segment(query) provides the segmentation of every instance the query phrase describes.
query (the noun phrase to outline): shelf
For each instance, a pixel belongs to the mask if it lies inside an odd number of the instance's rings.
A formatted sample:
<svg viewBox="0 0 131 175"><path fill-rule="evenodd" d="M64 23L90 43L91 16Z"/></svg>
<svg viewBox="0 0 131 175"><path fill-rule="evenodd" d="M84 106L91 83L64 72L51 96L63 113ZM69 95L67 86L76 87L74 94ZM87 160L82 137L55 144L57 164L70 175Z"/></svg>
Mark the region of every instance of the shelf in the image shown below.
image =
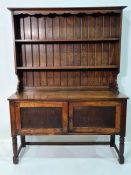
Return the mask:
<svg viewBox="0 0 131 175"><path fill-rule="evenodd" d="M17 70L77 70L80 69L78 70L87 69L116 69L119 67L116 65L102 65L104 66L100 65L102 66L63 66L59 67L61 66L47 67L17 67Z"/></svg>
<svg viewBox="0 0 131 175"><path fill-rule="evenodd" d="M118 41L121 39L119 38L100 38L98 39L83 39L85 40L81 39L74 39L70 40L72 39L68 40L27 40L29 39L22 40L18 39L14 41L17 43L74 43L89 42L106 42L111 41L109 42Z"/></svg>

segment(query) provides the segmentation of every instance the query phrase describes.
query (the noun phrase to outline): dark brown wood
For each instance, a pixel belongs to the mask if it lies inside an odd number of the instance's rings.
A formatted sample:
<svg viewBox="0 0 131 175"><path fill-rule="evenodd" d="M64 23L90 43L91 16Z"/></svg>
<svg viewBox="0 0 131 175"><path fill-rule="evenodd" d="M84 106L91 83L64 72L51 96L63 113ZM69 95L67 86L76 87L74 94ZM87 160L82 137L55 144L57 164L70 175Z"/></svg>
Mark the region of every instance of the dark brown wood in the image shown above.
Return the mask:
<svg viewBox="0 0 131 175"><path fill-rule="evenodd" d="M115 41L119 41L120 38L98 38L94 39L86 39L88 40L82 39L71 39L61 40L63 39L57 40L59 39L55 40L50 40L52 39L48 40L47 39L45 40L39 40L41 39L37 40L32 40L26 39L22 40L18 39L15 40L16 43L23 43L27 44L28 42L28 44L33 43L46 43L50 44L54 43L52 44L57 43L81 43L96 42L104 42Z"/></svg>
<svg viewBox="0 0 131 175"><path fill-rule="evenodd" d="M107 66L102 65L100 66L59 66L45 67L17 67L17 70L59 70L57 69L62 70L79 70L86 69L84 70L89 69L103 69L101 68L106 69L117 69L119 68L115 65L111 65ZM58 72L54 72L54 75L56 78L55 73L56 73Z"/></svg>
<svg viewBox="0 0 131 175"><path fill-rule="evenodd" d="M122 164L124 163L124 140L125 140L123 136L120 136L120 140L119 149L120 150L119 153L119 159L118 159L121 165Z"/></svg>
<svg viewBox="0 0 131 175"><path fill-rule="evenodd" d="M44 134L58 134L62 133L63 134L67 132L67 128L68 122L67 115L68 107L66 103L64 102L29 102L25 101L27 102L17 102L16 105L16 125L18 133L26 133L35 134L39 133Z"/></svg>
<svg viewBox="0 0 131 175"><path fill-rule="evenodd" d="M28 142L24 143L27 145L109 145L110 142Z"/></svg>
<svg viewBox="0 0 131 175"><path fill-rule="evenodd" d="M81 102L88 101L120 101L124 102L121 104L125 104L125 99L127 99L129 98L121 93L117 93L113 91L102 91L97 90L97 91L82 89L83 90L78 89L76 90L72 89L72 90L61 89L56 89L53 87L50 89L36 89L38 88L31 90L33 89L25 89L27 90L20 93L15 93L9 97L10 102L11 101L15 100L16 101L40 101L38 102L45 101L63 101L68 102L66 101L73 102L71 101L77 102L77 101ZM121 117L124 114L125 110L122 110ZM124 109L123 107L122 109ZM13 105L13 102L12 103Z"/></svg>
<svg viewBox="0 0 131 175"><path fill-rule="evenodd" d="M9 103L10 111L10 117L11 131L11 135L12 137L16 135L16 125L15 112L15 106L13 105L15 105L14 101L10 101Z"/></svg>
<svg viewBox="0 0 131 175"><path fill-rule="evenodd" d="M113 147L115 146L115 135L111 135L110 138L110 146Z"/></svg>
<svg viewBox="0 0 131 175"><path fill-rule="evenodd" d="M43 13L40 15L42 9L35 10L37 14L33 14L31 9L25 10L28 14L23 15L25 12L13 9L12 11L14 18L15 43L16 51L16 68L19 80L18 91L22 91L25 87L48 87L53 86L70 88L70 86L77 87L75 86L84 87L93 86L94 88L103 88L103 86L113 89L117 89L117 85L116 83L119 66L120 54L118 54L120 50L121 26L120 19L121 21L121 13L118 11L122 9L114 6L113 9L109 8L99 8L95 9L89 8L56 9L52 9L49 14L47 9L43 9ZM15 11L16 11L22 14L14 14ZM75 80L76 74L77 76L77 80ZM48 13L45 16L44 13ZM54 70L56 71L48 71L50 70Z"/></svg>
<svg viewBox="0 0 131 175"><path fill-rule="evenodd" d="M59 8L61 7L57 8L24 8L26 7L22 8L7 8L12 11L14 15L26 14L35 15L37 14L42 15L40 14L45 15L51 15L53 14L58 15L56 14L60 15L64 15L65 16L69 14L75 15L78 14L97 14L101 13L102 14L114 13L118 14L116 13L121 13L121 11L125 8L127 7L125 6L112 6L108 7L83 7L67 8Z"/></svg>
<svg viewBox="0 0 131 175"><path fill-rule="evenodd" d="M18 163L18 156L22 148L28 145L44 145L48 144L51 145L56 144L61 145L65 144L69 145L74 144L86 145L87 144L101 144L103 143L84 142L53 142L49 143L33 142L29 142L25 140L25 135L92 135L96 134L101 135L110 135L110 142L105 143L115 148L118 154L120 163L124 163L124 141L126 125L126 113L127 97L119 92L117 81L117 76L120 70L120 48L121 42L122 12L125 7L121 6L119 7L99 7L77 8L10 8L12 15L12 19L14 34L14 53L16 74L18 78L18 91L9 98L10 107L11 130L13 139L14 163ZM119 151L115 144L115 135L120 135L120 144ZM17 138L18 134L21 138L21 145L17 150Z"/></svg>
<svg viewBox="0 0 131 175"><path fill-rule="evenodd" d="M127 100L124 100L121 106L121 112L122 110L121 115L121 128L120 135L123 137L125 137L126 131L126 112L127 104Z"/></svg>
<svg viewBox="0 0 131 175"><path fill-rule="evenodd" d="M25 136L21 136L21 143L22 147L25 147Z"/></svg>
<svg viewBox="0 0 131 175"><path fill-rule="evenodd" d="M69 110L70 123L69 128L71 132L81 132L81 133L85 132L89 132L93 133L93 131L96 132L104 132L108 134L112 132L112 133L114 132L119 133L120 131L120 103L106 101L104 102L96 102L91 101L93 102L75 102L70 103Z"/></svg>
<svg viewBox="0 0 131 175"><path fill-rule="evenodd" d="M14 154L13 159L13 163L16 164L20 161L18 160L17 147L17 136L13 136L12 138L13 148L13 152Z"/></svg>

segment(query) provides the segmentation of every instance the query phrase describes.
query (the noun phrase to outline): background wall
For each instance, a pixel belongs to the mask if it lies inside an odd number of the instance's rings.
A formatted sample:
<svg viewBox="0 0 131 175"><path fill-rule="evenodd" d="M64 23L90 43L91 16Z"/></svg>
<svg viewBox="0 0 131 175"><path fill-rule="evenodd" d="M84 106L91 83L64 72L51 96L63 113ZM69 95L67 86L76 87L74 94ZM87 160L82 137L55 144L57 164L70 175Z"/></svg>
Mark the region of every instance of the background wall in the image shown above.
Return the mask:
<svg viewBox="0 0 131 175"><path fill-rule="evenodd" d="M125 94L129 96L127 115L127 138L126 136L127 141L131 141L131 58L130 60L131 54L131 0L46 0L48 1L42 0L24 0L20 1L16 0L0 0L0 140L10 140L10 128L9 111L9 107L7 99L10 95L16 91L17 83L17 78L15 74L13 52L13 39L12 30L11 15L9 11L8 12L7 7L69 7L67 6L71 7L106 6L120 6L122 5L127 6L129 7L124 10L123 21L122 40L121 63L121 71L118 77L119 90Z"/></svg>

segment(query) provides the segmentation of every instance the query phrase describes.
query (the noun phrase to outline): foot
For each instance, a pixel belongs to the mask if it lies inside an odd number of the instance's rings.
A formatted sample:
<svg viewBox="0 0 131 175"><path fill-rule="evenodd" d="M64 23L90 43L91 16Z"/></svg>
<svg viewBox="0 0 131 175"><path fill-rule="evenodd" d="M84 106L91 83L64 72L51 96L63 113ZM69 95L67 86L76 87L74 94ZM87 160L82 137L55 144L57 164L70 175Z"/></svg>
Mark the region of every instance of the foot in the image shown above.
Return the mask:
<svg viewBox="0 0 131 175"><path fill-rule="evenodd" d="M19 162L19 161L18 157L13 157L13 162L14 164L18 164Z"/></svg>
<svg viewBox="0 0 131 175"><path fill-rule="evenodd" d="M110 143L110 147L114 147L116 145L114 143Z"/></svg>
<svg viewBox="0 0 131 175"><path fill-rule="evenodd" d="M118 160L120 164L124 164L124 156L120 156L122 157L118 157L120 158Z"/></svg>

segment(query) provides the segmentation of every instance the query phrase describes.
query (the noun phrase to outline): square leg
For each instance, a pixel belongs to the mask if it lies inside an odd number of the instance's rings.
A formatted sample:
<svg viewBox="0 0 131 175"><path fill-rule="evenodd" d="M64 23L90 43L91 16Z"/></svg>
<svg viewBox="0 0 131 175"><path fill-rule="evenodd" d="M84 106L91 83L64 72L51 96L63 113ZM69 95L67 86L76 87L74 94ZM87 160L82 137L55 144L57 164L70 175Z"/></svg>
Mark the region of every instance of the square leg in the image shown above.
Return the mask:
<svg viewBox="0 0 131 175"><path fill-rule="evenodd" d="M120 164L124 164L124 139L125 141L124 136L120 136L119 150L119 159L118 160Z"/></svg>
<svg viewBox="0 0 131 175"><path fill-rule="evenodd" d="M24 147L26 146L25 141L25 136L20 136L21 140L21 144L23 148Z"/></svg>
<svg viewBox="0 0 131 175"><path fill-rule="evenodd" d="M13 136L12 138L13 148L13 162L14 164L18 164L19 161L18 156L17 143L17 136Z"/></svg>
<svg viewBox="0 0 131 175"><path fill-rule="evenodd" d="M115 145L115 135L111 135L110 138L110 147L114 147Z"/></svg>

